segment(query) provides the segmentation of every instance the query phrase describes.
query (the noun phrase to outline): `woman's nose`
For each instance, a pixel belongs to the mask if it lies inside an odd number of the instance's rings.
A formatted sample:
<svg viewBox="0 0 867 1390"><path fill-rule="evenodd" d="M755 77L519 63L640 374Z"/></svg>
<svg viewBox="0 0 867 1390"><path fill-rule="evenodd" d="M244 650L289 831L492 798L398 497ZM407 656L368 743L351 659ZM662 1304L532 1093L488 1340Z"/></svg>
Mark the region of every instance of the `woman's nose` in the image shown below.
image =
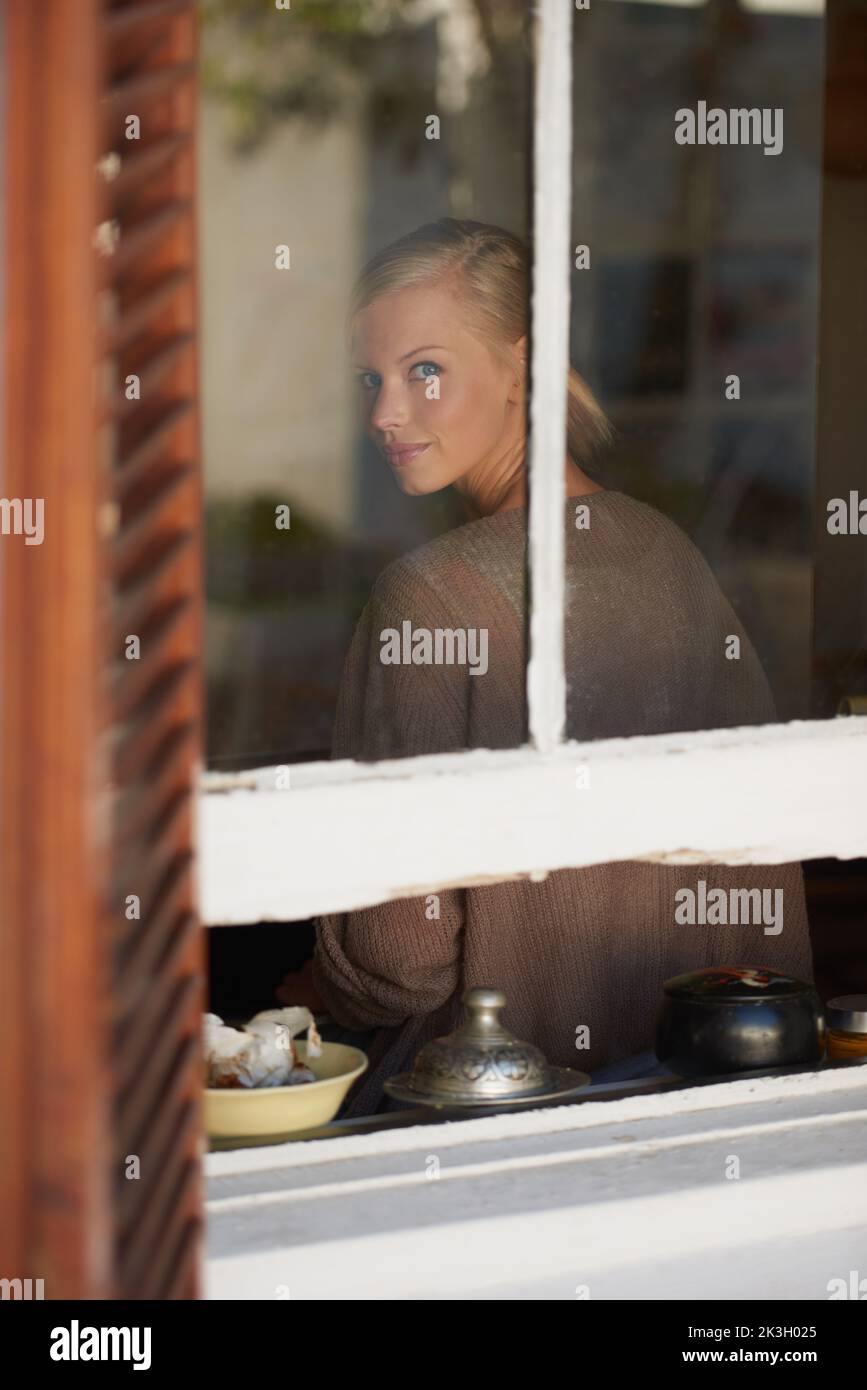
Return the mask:
<svg viewBox="0 0 867 1390"><path fill-rule="evenodd" d="M384 432L400 428L406 423L408 416L406 397L402 387L396 385L392 387L383 384L377 394L370 415L370 422L374 429Z"/></svg>

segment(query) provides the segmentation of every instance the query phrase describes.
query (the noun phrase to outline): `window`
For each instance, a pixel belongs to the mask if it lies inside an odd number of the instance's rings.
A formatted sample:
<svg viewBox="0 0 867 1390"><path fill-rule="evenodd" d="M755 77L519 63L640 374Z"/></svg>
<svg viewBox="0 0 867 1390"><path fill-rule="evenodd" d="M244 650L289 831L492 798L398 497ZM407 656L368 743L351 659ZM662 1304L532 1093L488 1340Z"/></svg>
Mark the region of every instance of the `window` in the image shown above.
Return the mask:
<svg viewBox="0 0 867 1390"><path fill-rule="evenodd" d="M587 147L573 146L570 35L582 75L596 74L591 100L579 95L581 122L609 107L598 83L620 80L624 121L634 109L627 98L635 67L622 61L621 41L627 44L648 92L663 73L673 108L686 98L676 61L691 40L683 24L714 24L712 10L608 2L588 13L554 2L537 10L533 125L535 288L533 303L529 556L531 602L527 683L529 739L519 748L472 750L376 764L306 762L283 772L273 765L205 776L201 808L202 912L208 924L285 920L431 891L442 884L470 884L618 859L653 858L668 862L764 863L862 852L858 813L867 747L863 718L831 718L843 696L861 697L863 641L851 621L811 709L801 670L796 720L583 743L564 740L566 697L562 643L564 595L558 440L564 436L569 283L595 295L593 311L573 319L571 335L639 298L642 274L640 231L656 216L679 222L683 207L640 208L631 253L605 254L610 227L598 225L600 270L592 282L573 269L577 235L570 221L570 168L586 184ZM634 420L639 441L662 420L686 372L688 341L703 334L702 376L684 423L705 433L708 470L737 453L745 412L726 415L721 375L727 357L750 362L750 343L738 337L738 305L766 280L761 251L711 253L700 227L679 256L660 264L655 290L664 326L630 362L628 382L614 357L600 363L602 386L624 393L620 433ZM812 365L802 357L817 338L804 290L803 256L818 275L818 188L810 155L816 153L818 96L814 85L805 100L806 250L776 256L771 329L748 313L750 329L773 336L763 360L772 376L750 418L767 430L794 429L795 448L787 454L804 514L805 456L811 455ZM812 509L817 561L835 544L863 574L863 543L855 537L830 537L824 527L826 499L856 485L852 467L824 463ZM641 140L627 140L611 119L603 175L618 187L599 199L598 220L607 212L628 242L627 180L617 160L642 160ZM826 317L818 401L818 458L825 461L834 416L835 458L841 457L834 346L845 334ZM749 20L751 25L783 25L816 83L822 58L821 17ZM831 195L825 198L824 283L830 287L845 235ZM778 669L790 672L808 641L802 564L797 577L800 631L789 633ZM816 599L823 611L844 597L825 562L815 570ZM798 285L795 353L784 348L793 310L785 283ZM795 770L804 795L780 797L781 776ZM759 150L723 152L756 155L759 179L775 162ZM593 794L576 793L576 768L586 768ZM832 85L842 59L835 39L828 75ZM728 160L722 178L739 176L747 161ZM620 477L630 478L629 453L619 456ZM787 381L793 371L802 387L794 399ZM709 415L710 379L720 408ZM732 195L723 183L713 207ZM817 662L824 634L816 632ZM862 273L847 261L847 276Z"/></svg>
<svg viewBox="0 0 867 1390"><path fill-rule="evenodd" d="M229 6L268 64L269 44L296 23L293 80L278 66L258 94L213 0L57 0L0 2L3 133L3 490L7 501L38 494L45 504L45 545L0 537L2 779L0 1085L11 1161L0 1191L0 1222L22 1277L46 1278L48 1297L196 1297L201 1228L200 1032L205 925L295 921L458 885L487 884L616 860L749 864L864 855L865 719L863 465L863 286L865 27L857 9L834 3L827 21L818 381L812 406L809 282L820 238L785 246L766 300L766 247L708 246L693 226L671 254L648 256L646 220L585 279L575 263L580 202L585 186L583 130L630 71L657 81L652 67L719 23L790 24L753 1L739 10L598 0L588 10L543 0L531 12L522 0L430 6L399 0L362 8L359 33L331 23L332 6ZM213 508L200 487L199 348L234 348L206 287L235 275L230 235L226 261L210 261L195 161L199 86L230 101L242 148L297 104L312 121L343 111L326 166L347 180L357 220L376 217L357 200L359 152L352 128L390 129L398 98L426 126L429 84L453 115L475 103L473 166L490 175L487 203L450 154L412 171L413 147L392 149L372 179L442 180L455 215L471 217L532 170L532 205L509 204L534 232L526 738L378 762L326 759L328 709L348 614L377 558L371 550L334 552L325 526L292 516L295 576L308 584L300 653L316 660L322 582L343 608L326 614L321 673L297 682L299 718L285 742L231 740L261 696L231 678L268 652L273 626L219 619L208 627L214 746L203 750L202 519L207 513L212 611L248 593L242 570L274 510L274 491ZM818 460L813 508L812 665L783 721L584 740L568 737L561 451L568 352L595 371L594 385L616 404L621 435L694 427L702 434L711 483L739 474L742 458L797 456L792 550L803 556L804 478ZM763 363L764 392L751 420L710 410L711 388L733 353ZM331 505L340 507L352 483L344 418L327 419L330 396L315 398L326 442L300 435L312 474L332 451ZM260 296L272 290L275 248L294 243L256 221L258 165L246 169L244 221L262 241ZM630 353L591 331L647 294L652 328ZM346 261L325 241L316 274L335 282L327 297L335 336ZM273 526L248 587L266 615L274 592ZM246 460L220 444L220 413L204 420L205 452L237 479ZM570 91L575 66L602 54L595 107ZM252 419L284 369L279 355L255 360L263 394L244 397ZM788 29L816 77L818 15ZM455 519L436 502L415 539L446 531ZM780 691L799 655L788 638L777 649ZM623 154L624 133L612 122L606 178ZM845 531L825 524L831 499L845 498ZM807 170L818 136L809 111L802 132ZM378 560L398 554L406 535L396 522ZM314 294L286 335L299 369L297 342ZM685 341L700 342L702 375L690 376ZM372 104L363 73L373 53L380 64ZM265 704L273 716L286 692L280 676ZM392 229L371 221L364 240L381 243ZM641 143L627 133L626 154L641 165ZM378 506L382 492L362 495L359 515ZM291 184L292 205L303 210L306 188ZM617 455L624 488L635 459ZM423 84L405 80L439 58ZM742 548L732 599L747 575ZM60 1011L69 1047L56 1046ZM621 39L636 62L617 63ZM205 162L201 186L220 178Z"/></svg>

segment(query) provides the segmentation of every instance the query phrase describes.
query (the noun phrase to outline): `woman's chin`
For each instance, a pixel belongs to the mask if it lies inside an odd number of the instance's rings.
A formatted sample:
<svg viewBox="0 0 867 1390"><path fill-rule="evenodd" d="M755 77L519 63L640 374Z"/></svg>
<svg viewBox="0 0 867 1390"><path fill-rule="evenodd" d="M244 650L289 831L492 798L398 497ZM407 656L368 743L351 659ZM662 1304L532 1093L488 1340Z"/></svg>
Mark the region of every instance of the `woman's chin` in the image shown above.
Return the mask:
<svg viewBox="0 0 867 1390"><path fill-rule="evenodd" d="M398 486L407 495L425 495L442 490L447 484L435 479L428 479L403 475L397 475Z"/></svg>

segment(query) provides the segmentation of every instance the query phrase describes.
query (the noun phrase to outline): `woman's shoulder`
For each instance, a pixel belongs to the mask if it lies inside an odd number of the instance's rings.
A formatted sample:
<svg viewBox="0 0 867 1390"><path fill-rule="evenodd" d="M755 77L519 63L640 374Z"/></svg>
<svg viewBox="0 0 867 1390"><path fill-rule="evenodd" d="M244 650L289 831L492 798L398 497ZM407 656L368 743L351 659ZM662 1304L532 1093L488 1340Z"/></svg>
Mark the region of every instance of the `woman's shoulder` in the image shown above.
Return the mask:
<svg viewBox="0 0 867 1390"><path fill-rule="evenodd" d="M376 578L370 597L389 608L426 600L433 592L444 600L473 596L473 586L479 579L489 581L520 603L526 563L527 507L520 507L465 523L427 542L391 562ZM706 560L680 525L655 507L625 493L611 489L564 499L564 521L567 537L566 562L593 569L614 564L646 571L649 566L658 574L694 580L712 577Z"/></svg>
<svg viewBox="0 0 867 1390"><path fill-rule="evenodd" d="M371 598L386 606L425 602L435 595L442 601L458 607L463 596L470 598L480 577L506 582L522 572L526 517L517 515L522 509L511 511L465 523L426 542L391 562L378 576L371 592Z"/></svg>
<svg viewBox="0 0 867 1390"><path fill-rule="evenodd" d="M700 556L700 552L681 526L670 517L652 505L630 495L616 490L606 490L586 497L574 497L567 500L572 512L571 523L573 528L579 531L583 528L600 548L633 550L639 553L648 546L665 545L673 558Z"/></svg>

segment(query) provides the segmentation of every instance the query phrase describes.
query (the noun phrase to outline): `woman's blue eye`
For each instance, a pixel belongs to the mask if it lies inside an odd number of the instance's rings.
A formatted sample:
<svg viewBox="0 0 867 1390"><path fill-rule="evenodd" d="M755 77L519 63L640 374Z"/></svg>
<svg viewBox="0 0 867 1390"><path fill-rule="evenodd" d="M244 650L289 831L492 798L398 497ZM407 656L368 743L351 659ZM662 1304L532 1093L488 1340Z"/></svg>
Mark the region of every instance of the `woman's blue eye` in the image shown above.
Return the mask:
<svg viewBox="0 0 867 1390"><path fill-rule="evenodd" d="M425 380L431 377L440 375L442 370L438 364L433 362L418 362L410 369L410 375L421 372L414 378ZM359 386L365 391L376 390L382 385L382 379L380 374L370 371L356 373L356 379Z"/></svg>

